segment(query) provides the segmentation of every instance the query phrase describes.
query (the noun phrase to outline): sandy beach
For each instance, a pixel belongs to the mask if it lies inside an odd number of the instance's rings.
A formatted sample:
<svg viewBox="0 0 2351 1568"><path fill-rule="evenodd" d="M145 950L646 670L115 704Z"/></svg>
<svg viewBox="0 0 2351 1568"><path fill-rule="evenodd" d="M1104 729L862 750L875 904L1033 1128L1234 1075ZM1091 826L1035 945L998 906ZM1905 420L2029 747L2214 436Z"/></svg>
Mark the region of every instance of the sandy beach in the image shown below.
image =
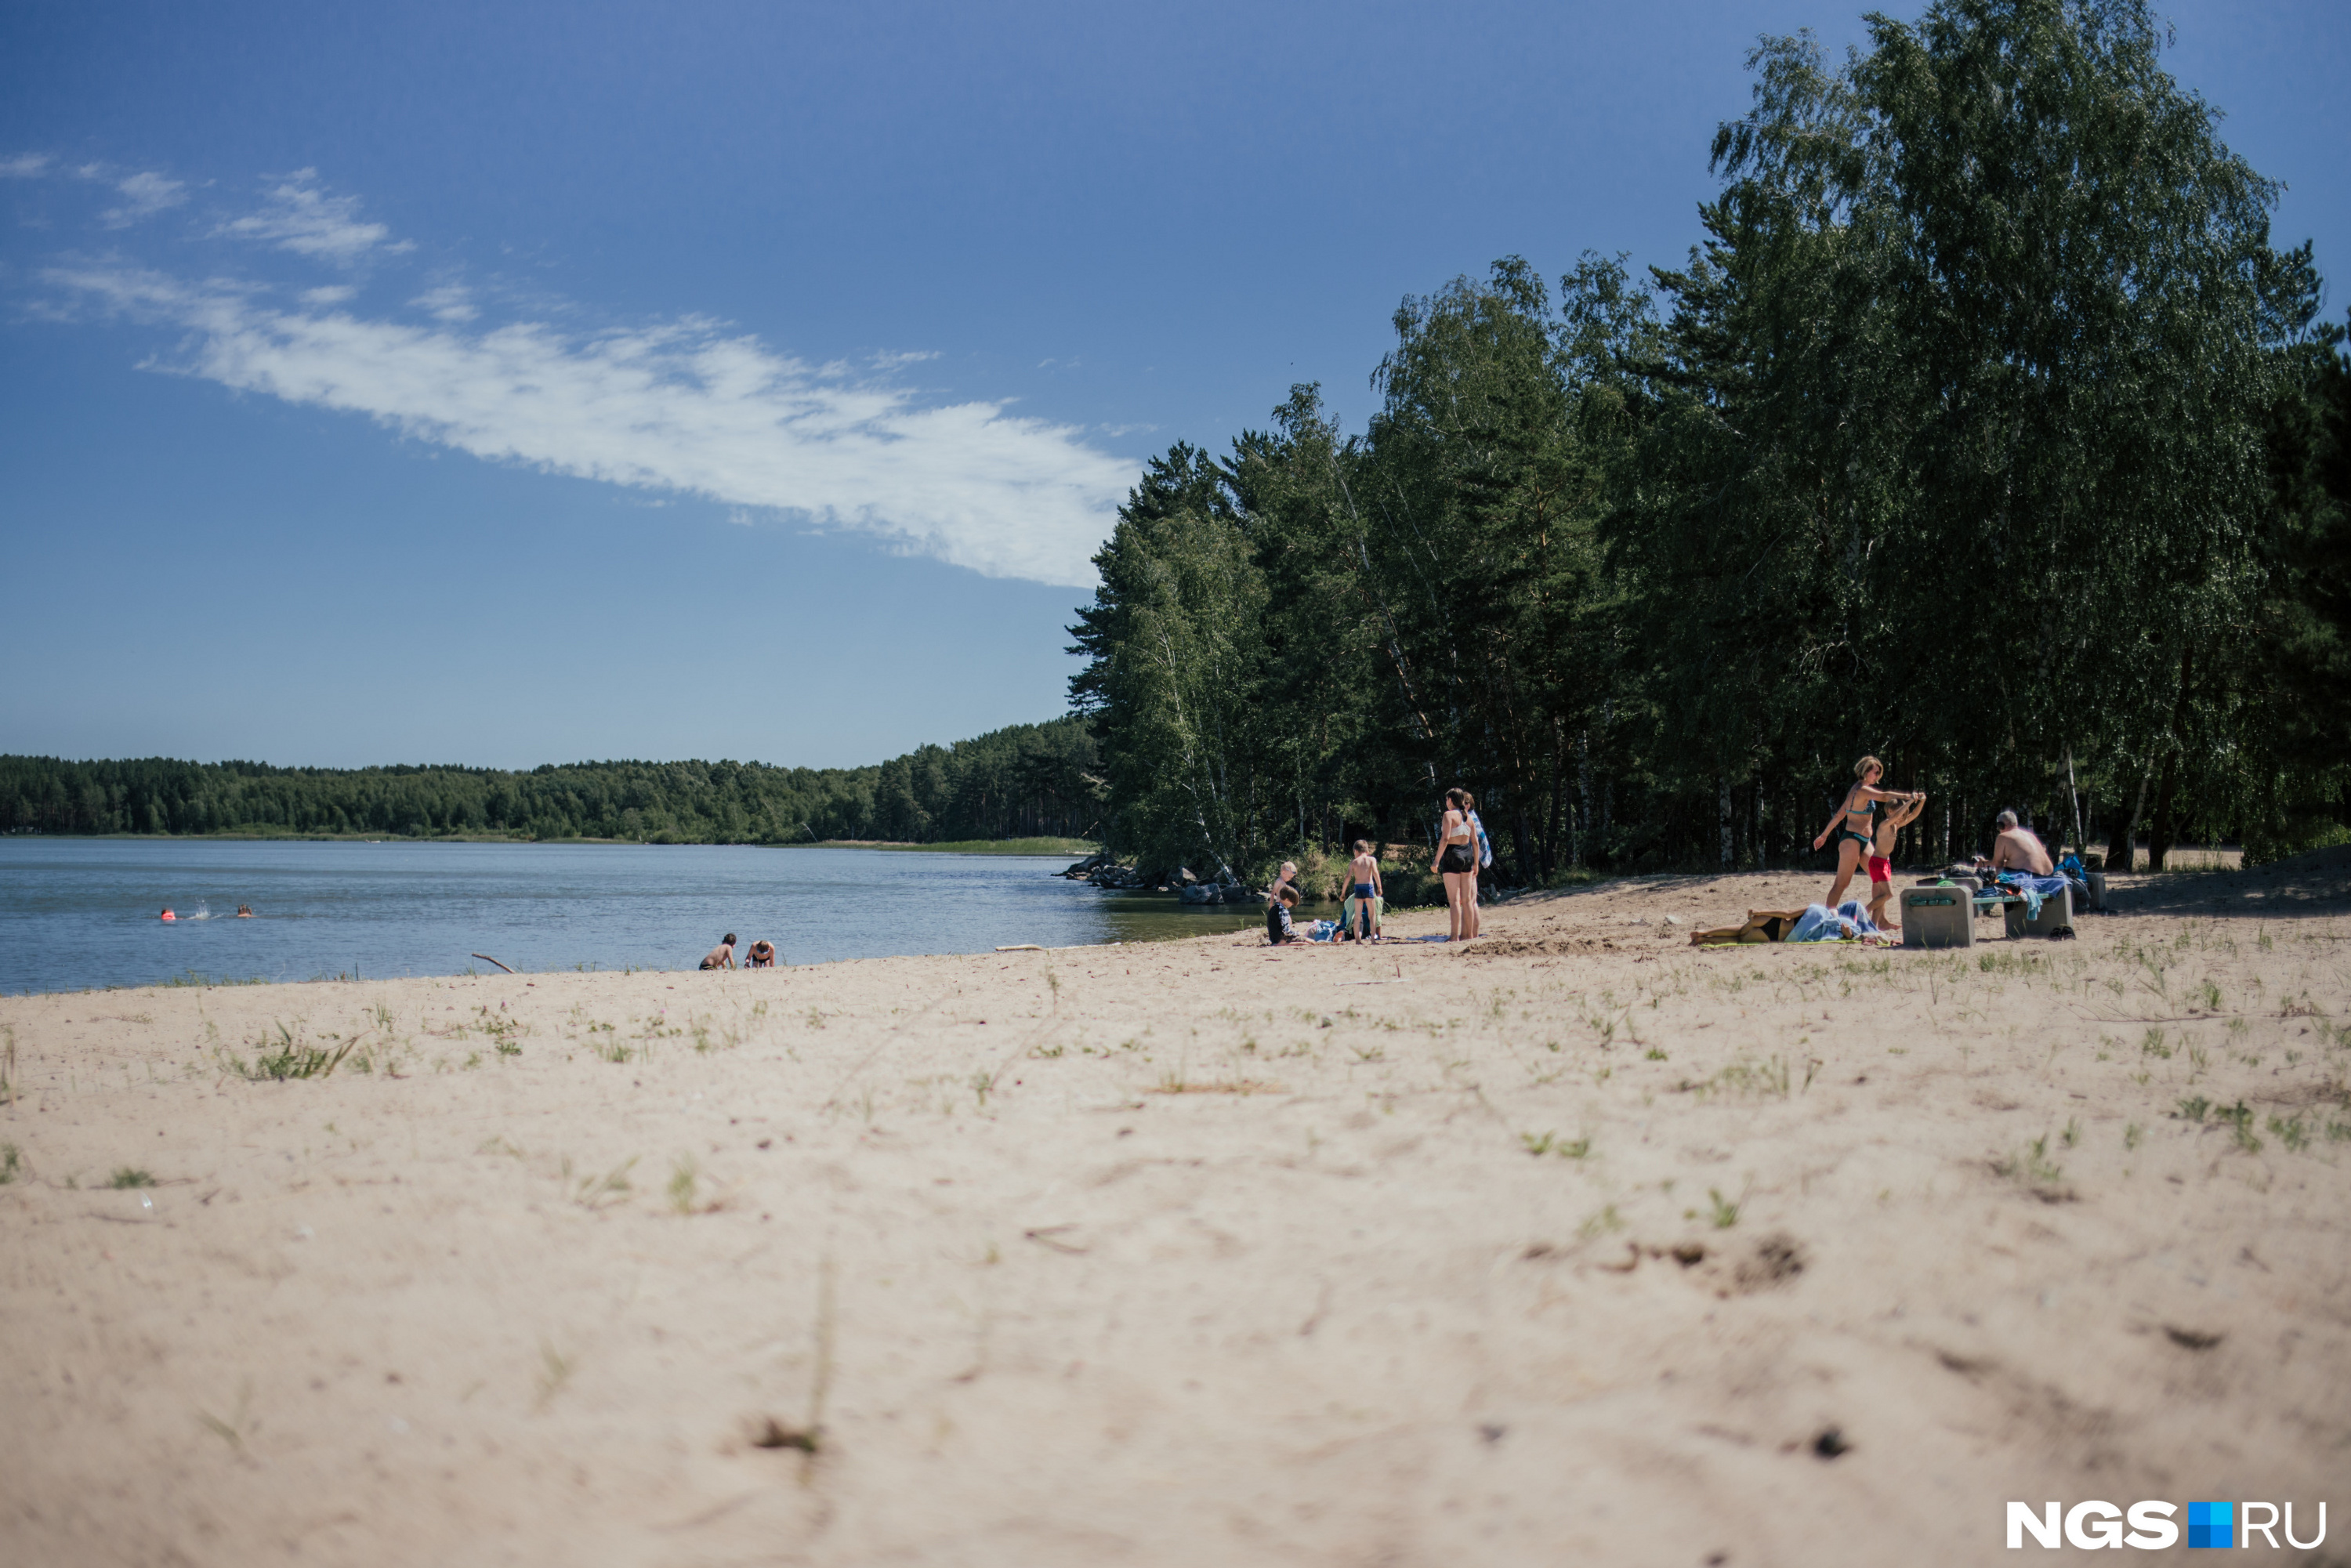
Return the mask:
<svg viewBox="0 0 2351 1568"><path fill-rule="evenodd" d="M2116 880L2119 915L2083 917L2074 943L1989 940L1959 953L1687 946L1691 929L1822 897L1821 876L1635 879L1501 904L1479 944L1277 952L1244 936L732 973L574 974L78 993L0 999L14 1178L0 1189L0 1559L14 1563L1860 1564L2001 1561L2006 1500L2268 1499L2331 1506L2327 1545L2280 1560L2351 1562L2351 860L2337 850L2265 870ZM329 1075L256 1082L264 1058L347 1051ZM1442 911L1389 927L1442 933Z"/></svg>

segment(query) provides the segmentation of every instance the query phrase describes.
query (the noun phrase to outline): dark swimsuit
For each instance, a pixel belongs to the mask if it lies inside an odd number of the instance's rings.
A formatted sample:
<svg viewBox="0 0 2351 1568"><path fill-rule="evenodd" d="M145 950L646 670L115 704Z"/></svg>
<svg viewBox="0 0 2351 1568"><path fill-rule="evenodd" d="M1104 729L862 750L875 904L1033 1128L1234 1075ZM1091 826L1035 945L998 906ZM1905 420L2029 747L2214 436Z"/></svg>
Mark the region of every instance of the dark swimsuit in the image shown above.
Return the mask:
<svg viewBox="0 0 2351 1568"><path fill-rule="evenodd" d="M1874 800L1865 802L1864 809L1856 810L1851 807L1852 791L1848 791L1844 814L1847 824L1840 829L1833 842L1850 839L1859 846L1865 859L1875 855L1874 828L1879 802ZM1856 816L1862 817L1872 824L1873 831L1869 832L1857 831L1851 827L1851 820Z"/></svg>

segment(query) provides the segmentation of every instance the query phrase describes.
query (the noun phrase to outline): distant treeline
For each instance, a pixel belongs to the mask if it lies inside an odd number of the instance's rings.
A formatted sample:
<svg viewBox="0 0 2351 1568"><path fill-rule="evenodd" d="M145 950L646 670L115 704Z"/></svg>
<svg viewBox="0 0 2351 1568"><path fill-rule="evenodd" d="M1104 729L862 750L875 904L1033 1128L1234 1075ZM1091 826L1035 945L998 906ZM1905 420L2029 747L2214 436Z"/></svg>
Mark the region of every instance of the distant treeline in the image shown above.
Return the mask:
<svg viewBox="0 0 2351 1568"><path fill-rule="evenodd" d="M598 762L541 767L525 773L459 767L395 766L358 769L288 768L240 761L206 764L162 758L92 762L0 755L0 830L49 833L365 833L395 836L500 834L540 840L582 837L658 842L791 843L838 838L921 841L1090 835L1098 816L1095 745L1081 721L1066 717L1040 725L1016 726L946 747L929 746L872 767L822 769L733 762Z"/></svg>

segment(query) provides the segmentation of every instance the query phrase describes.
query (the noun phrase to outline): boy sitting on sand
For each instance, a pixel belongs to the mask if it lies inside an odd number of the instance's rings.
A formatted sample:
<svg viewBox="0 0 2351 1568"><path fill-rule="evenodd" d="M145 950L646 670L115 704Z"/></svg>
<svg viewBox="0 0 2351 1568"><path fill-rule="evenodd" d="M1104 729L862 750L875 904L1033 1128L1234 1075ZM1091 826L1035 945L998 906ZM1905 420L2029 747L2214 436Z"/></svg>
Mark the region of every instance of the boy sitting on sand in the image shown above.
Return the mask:
<svg viewBox="0 0 2351 1568"><path fill-rule="evenodd" d="M734 946L737 939L736 934L729 933L726 935L721 944L704 957L699 966L700 970L731 969L735 967Z"/></svg>
<svg viewBox="0 0 2351 1568"><path fill-rule="evenodd" d="M1295 930L1291 911L1299 901L1296 888L1284 886L1269 905L1267 915L1267 933L1269 944L1278 946L1299 942L1304 939Z"/></svg>

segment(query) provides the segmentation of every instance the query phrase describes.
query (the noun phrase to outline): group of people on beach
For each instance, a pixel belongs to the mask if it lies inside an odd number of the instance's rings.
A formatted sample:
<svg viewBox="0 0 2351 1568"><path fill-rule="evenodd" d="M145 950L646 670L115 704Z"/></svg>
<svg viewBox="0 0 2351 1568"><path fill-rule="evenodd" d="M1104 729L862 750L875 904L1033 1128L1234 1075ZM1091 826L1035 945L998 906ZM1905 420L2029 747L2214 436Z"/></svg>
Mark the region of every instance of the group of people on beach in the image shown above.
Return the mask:
<svg viewBox="0 0 2351 1568"><path fill-rule="evenodd" d="M1472 792L1458 788L1447 791L1430 873L1441 876L1446 889L1449 919L1447 941L1472 940L1479 932L1477 879L1482 868L1492 863L1490 843L1477 814ZM1335 936L1339 940L1374 942L1385 940L1381 928L1385 890L1374 843L1357 839L1348 873L1346 903L1352 906ZM1301 897L1294 880L1300 870L1294 862L1283 862L1278 880L1268 894L1267 923L1269 943L1278 946L1308 940L1296 928L1292 915Z"/></svg>
<svg viewBox="0 0 2351 1568"><path fill-rule="evenodd" d="M1855 780L1813 845L1817 851L1834 839L1838 856L1837 872L1825 904L1833 910L1839 906L1856 870L1865 866L1870 883L1869 911L1871 922L1886 931L1900 929L1886 913L1893 891L1891 858L1898 832L1919 816L1928 799L1924 791L1891 791L1879 788L1885 767L1875 756L1864 756L1854 767ZM2011 810L2003 810L1997 817L1998 832L1991 857L1976 857L1975 865L1988 873L2011 872L2042 878L2056 874L2056 862L2041 839Z"/></svg>
<svg viewBox="0 0 2351 1568"><path fill-rule="evenodd" d="M719 945L704 956L698 967L701 971L737 968L734 951L738 938L735 933L727 933ZM777 950L768 939L762 938L754 941L746 952L740 967L745 969L775 967L777 961Z"/></svg>

